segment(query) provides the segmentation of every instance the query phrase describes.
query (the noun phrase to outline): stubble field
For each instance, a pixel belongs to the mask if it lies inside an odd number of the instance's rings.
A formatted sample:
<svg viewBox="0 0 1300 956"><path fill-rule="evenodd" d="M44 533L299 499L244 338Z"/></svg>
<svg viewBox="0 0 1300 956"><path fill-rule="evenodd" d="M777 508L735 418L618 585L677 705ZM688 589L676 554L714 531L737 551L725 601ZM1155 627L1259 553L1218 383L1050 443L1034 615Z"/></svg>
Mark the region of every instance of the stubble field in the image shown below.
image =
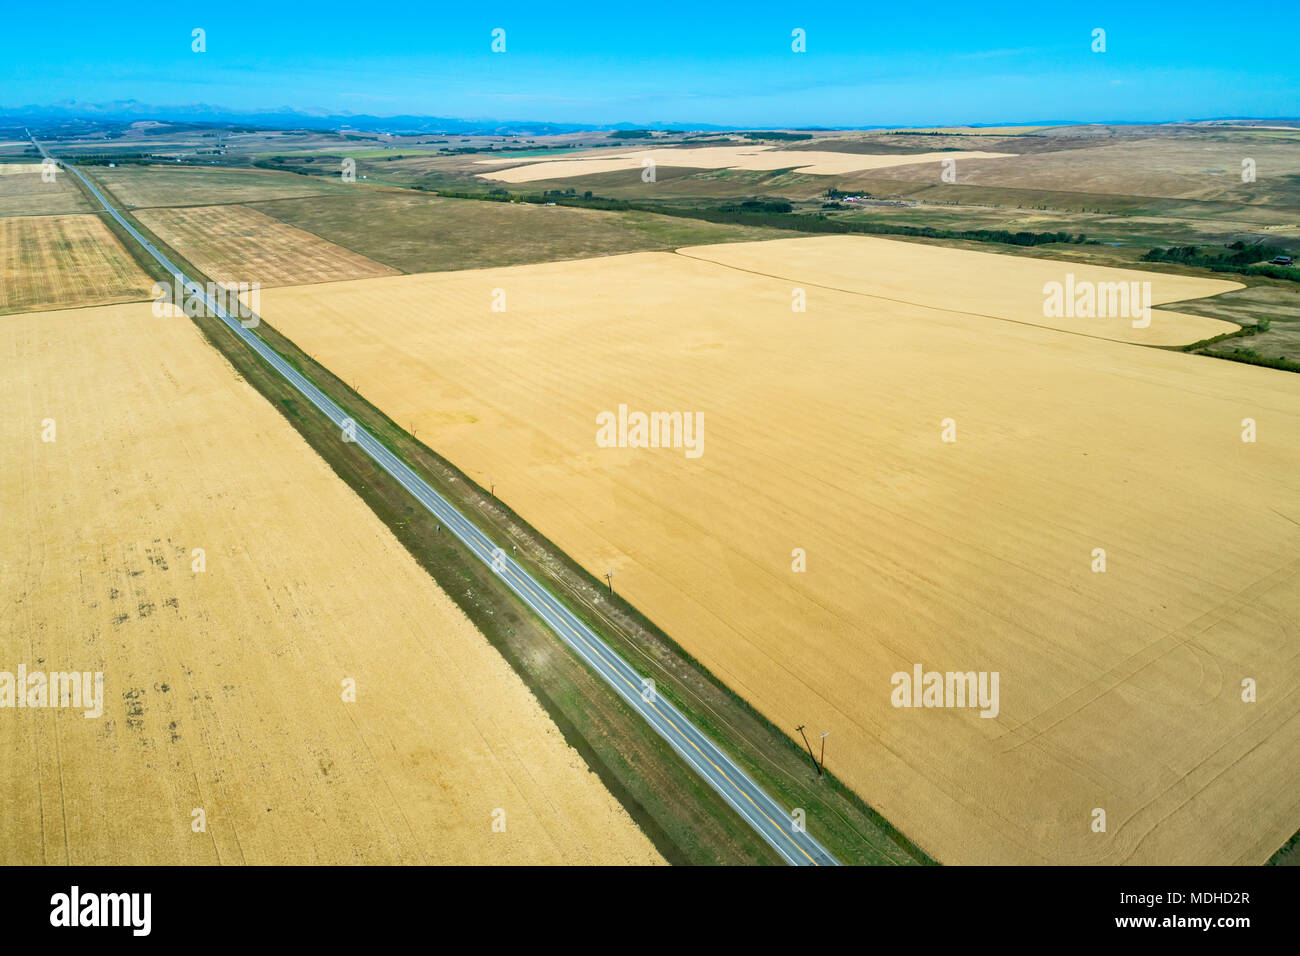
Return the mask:
<svg viewBox="0 0 1300 956"><path fill-rule="evenodd" d="M251 387L238 378L185 317L155 318L146 304L5 317L0 324L0 399L9 410L0 429L11 461L0 475L0 530L7 545L0 566L0 669L103 672L105 709L99 720L68 710L0 710L0 863L651 863L658 853L559 733L507 664L356 496ZM206 830L194 831L195 809L206 811ZM347 679L355 681L355 703L342 700Z"/></svg>
<svg viewBox="0 0 1300 956"><path fill-rule="evenodd" d="M38 163L0 163L0 217L9 216L49 215L90 212L90 207L67 173L61 170L56 171L53 183L42 180L42 165Z"/></svg>
<svg viewBox="0 0 1300 956"><path fill-rule="evenodd" d="M411 191L357 186L331 196L259 203L258 208L272 217L406 272L445 271L571 259L698 244L760 239L771 230L732 224L713 223L639 212L615 212L525 203L486 202L440 197Z"/></svg>
<svg viewBox="0 0 1300 956"><path fill-rule="evenodd" d="M233 203L327 194L348 188L335 179L309 178L284 172L255 169L239 169L159 164L146 166L96 167L94 178L108 187L121 202L139 207L197 205Z"/></svg>
<svg viewBox="0 0 1300 956"><path fill-rule="evenodd" d="M957 183L965 185L1068 191L1141 197L1163 197L1205 201L1224 201L1296 207L1295 182L1300 172L1300 152L1295 141L1266 142L1250 132L1237 136L1204 132L1195 136L1137 140L1021 156L1012 164L976 156L957 162ZM903 167L889 172L893 178L917 181L933 179L923 169ZM1255 179L1243 183L1243 158L1253 162Z"/></svg>
<svg viewBox="0 0 1300 956"><path fill-rule="evenodd" d="M264 288L281 285L300 284L399 274L397 270L243 205L142 209L136 217L159 238L175 248L184 250L187 258L214 281L221 283L258 282Z"/></svg>
<svg viewBox="0 0 1300 956"><path fill-rule="evenodd" d="M153 284L99 217L88 215L10 217L0 218L0 313L49 309L66 306L116 303L149 298Z"/></svg>
<svg viewBox="0 0 1300 956"><path fill-rule="evenodd" d="M998 319L1001 255L980 263L989 280L945 286L949 309L902 301L869 272L834 289L808 285L807 312L790 310L799 259L776 243L752 272L670 253L275 290L263 295L263 317L475 478L595 574L613 567L620 592L779 726L829 732L828 766L937 860L952 863L1261 863L1300 826L1294 754L1300 739L1300 664L1290 640L1300 622L1300 379L1280 373ZM691 459L679 448L602 448L596 443L597 415L618 409L703 413L703 455ZM923 669L1000 674L998 716L984 719L972 708L895 708L892 675ZM852 278L861 247L845 245L839 262L825 246L816 260ZM1192 296L1196 281L1164 276L1171 298ZM506 291L507 311L491 312L494 288ZM1258 424L1257 442L1241 441L1245 418ZM1241 700L1244 679L1258 687L1256 703ZM1096 808L1106 811L1106 832L1093 832Z"/></svg>

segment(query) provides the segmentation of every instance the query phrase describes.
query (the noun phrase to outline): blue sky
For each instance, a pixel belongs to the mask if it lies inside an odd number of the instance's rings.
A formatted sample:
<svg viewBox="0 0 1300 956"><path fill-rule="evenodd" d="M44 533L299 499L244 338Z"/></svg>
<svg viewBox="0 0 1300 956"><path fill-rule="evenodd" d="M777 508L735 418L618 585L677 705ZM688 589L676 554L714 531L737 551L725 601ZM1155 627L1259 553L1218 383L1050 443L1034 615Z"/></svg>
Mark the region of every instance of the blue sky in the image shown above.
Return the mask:
<svg viewBox="0 0 1300 956"><path fill-rule="evenodd" d="M125 100L164 105L203 103L240 110L275 109L600 123L696 122L740 126L837 126L1013 122L1041 120L1170 120L1230 115L1300 116L1300 70L1296 69L1300 21L1288 8L1207 3L1093 4L926 2L871 4L626 2L545 6L535 3L501 3L482 6L319 2L275 7L270 3L9 3L0 35L0 107ZM192 28L206 29L207 53L191 53ZM491 53L491 30L506 29L506 53ZM791 52L791 30L806 30L807 53ZM1091 52L1092 30L1106 29L1106 53Z"/></svg>

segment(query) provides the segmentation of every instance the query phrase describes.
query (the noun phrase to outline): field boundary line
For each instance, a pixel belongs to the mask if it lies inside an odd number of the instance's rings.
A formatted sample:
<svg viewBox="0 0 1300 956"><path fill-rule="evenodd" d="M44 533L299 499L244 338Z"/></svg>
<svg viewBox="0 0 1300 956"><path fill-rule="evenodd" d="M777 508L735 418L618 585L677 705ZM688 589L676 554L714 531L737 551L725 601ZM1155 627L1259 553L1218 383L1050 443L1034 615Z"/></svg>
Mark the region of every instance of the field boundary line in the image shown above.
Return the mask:
<svg viewBox="0 0 1300 956"><path fill-rule="evenodd" d="M965 315L989 319L1047 331L1144 348L1180 349L1184 346L1156 346L1067 329L1061 329L1022 320L965 310L944 308L878 294L852 290L810 281L792 279L689 254L677 249L674 253L688 259L712 264L737 271L784 282L796 281L803 285L860 297L877 299L953 315ZM1206 300L1216 296L1205 296ZM1064 262L1067 260L1047 260ZM1001 253L1011 255L1015 253Z"/></svg>

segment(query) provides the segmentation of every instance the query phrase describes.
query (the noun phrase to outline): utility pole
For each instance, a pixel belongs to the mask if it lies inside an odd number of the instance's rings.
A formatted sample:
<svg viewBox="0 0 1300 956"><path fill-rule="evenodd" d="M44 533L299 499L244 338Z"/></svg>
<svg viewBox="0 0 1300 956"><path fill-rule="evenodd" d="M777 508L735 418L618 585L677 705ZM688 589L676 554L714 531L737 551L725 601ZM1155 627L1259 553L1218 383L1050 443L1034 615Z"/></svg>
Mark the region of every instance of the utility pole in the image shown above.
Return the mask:
<svg viewBox="0 0 1300 956"><path fill-rule="evenodd" d="M805 733L804 734L805 725L800 725L797 729L803 738L811 760L820 777L822 773L821 768L814 755Z"/></svg>
<svg viewBox="0 0 1300 956"><path fill-rule="evenodd" d="M821 770L819 770L819 776L823 770L824 772L825 761L824 757L825 751L825 738L829 735L829 731L820 734L821 744L821 761L820 759Z"/></svg>
<svg viewBox="0 0 1300 956"><path fill-rule="evenodd" d="M612 582L612 578L615 572L613 569L611 569L606 571L605 576L606 576L609 589L611 596L613 593Z"/></svg>

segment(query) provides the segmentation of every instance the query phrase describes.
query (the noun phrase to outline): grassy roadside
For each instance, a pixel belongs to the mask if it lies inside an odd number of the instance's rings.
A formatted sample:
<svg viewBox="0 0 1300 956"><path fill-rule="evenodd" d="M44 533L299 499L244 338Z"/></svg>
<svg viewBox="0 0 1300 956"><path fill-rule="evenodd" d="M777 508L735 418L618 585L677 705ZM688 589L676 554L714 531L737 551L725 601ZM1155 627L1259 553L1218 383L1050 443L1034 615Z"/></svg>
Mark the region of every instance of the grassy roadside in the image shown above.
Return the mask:
<svg viewBox="0 0 1300 956"><path fill-rule="evenodd" d="M1272 855L1265 865L1270 866L1295 866L1300 865L1300 831L1296 832L1287 842Z"/></svg>
<svg viewBox="0 0 1300 956"><path fill-rule="evenodd" d="M779 863L776 853L635 714L493 576L356 447L339 441L334 427L214 318L194 319L208 339L254 387L270 400L329 464L362 497L515 668L573 745L670 861L682 863ZM809 829L844 863L933 862L831 775L818 779L795 741L767 722L621 599L603 594L599 583L458 470L421 444L264 322L256 332L497 541L515 546L514 556L642 672L655 678L659 689L735 757L783 805L806 810ZM167 278L106 213L100 215L152 277ZM198 282L208 278L126 213L135 227Z"/></svg>

